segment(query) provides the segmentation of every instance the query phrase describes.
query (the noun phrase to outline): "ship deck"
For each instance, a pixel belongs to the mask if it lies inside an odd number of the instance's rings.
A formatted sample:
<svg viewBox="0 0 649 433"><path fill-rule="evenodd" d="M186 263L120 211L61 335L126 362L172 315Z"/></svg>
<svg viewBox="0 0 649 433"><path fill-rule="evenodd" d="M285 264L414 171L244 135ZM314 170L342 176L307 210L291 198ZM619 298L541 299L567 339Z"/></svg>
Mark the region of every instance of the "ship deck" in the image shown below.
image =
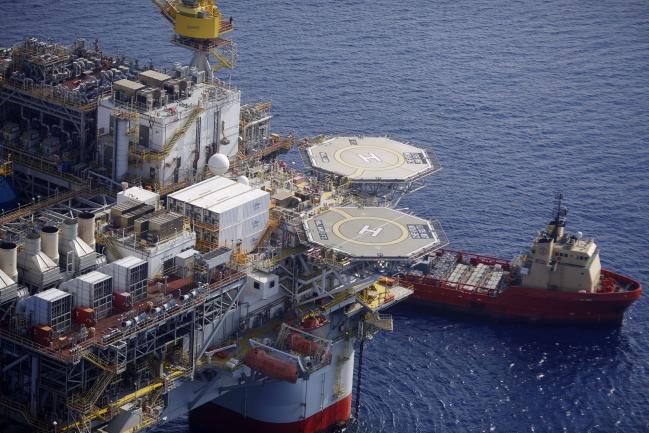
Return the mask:
<svg viewBox="0 0 649 433"><path fill-rule="evenodd" d="M64 362L74 362L85 351L96 345L105 346L116 340L122 339L148 328L153 328L160 322L178 314L191 310L204 301L206 296L238 280L245 278L245 274L235 270L231 270L219 279L214 281L202 291L200 295L190 301L181 302L181 296L193 287L189 279L176 279L161 286L153 284L149 285L146 298L135 303L129 311L114 314L96 321L94 334L80 342L74 340L83 325L74 322L71 329L58 340L54 340L50 347L40 345L27 338L15 334L9 329L0 328L0 332L5 336L24 346L33 348L46 355ZM140 324L126 329L121 326L125 320L133 319L136 315L150 311L152 307L161 305L174 299L175 304L156 317L150 316Z"/></svg>

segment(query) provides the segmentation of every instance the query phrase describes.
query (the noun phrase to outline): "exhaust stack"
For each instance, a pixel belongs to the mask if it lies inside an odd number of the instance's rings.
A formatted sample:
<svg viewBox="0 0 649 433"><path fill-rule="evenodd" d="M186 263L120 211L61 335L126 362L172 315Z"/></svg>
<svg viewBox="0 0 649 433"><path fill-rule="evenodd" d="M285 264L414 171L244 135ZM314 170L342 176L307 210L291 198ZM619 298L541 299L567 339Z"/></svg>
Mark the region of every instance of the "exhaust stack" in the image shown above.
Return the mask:
<svg viewBox="0 0 649 433"><path fill-rule="evenodd" d="M17 246L15 243L4 241L0 245L0 269L8 275L13 281L17 282L18 278L17 263Z"/></svg>
<svg viewBox="0 0 649 433"><path fill-rule="evenodd" d="M60 266L68 275L79 275L93 269L96 264L96 256L95 249L82 239L79 235L79 225L77 219L67 219L64 223L61 237L59 239L59 244ZM89 232L94 242L94 214L91 218L82 218L85 224L83 229L86 234Z"/></svg>
<svg viewBox="0 0 649 433"><path fill-rule="evenodd" d="M41 240L42 251L53 261L58 265L59 263L59 229L54 226L44 226L40 234Z"/></svg>
<svg viewBox="0 0 649 433"><path fill-rule="evenodd" d="M59 267L48 255L41 250L41 237L39 233L35 232L31 232L26 237L24 247L18 258L18 263L21 273L21 282L39 291L58 284L61 278Z"/></svg>
<svg viewBox="0 0 649 433"><path fill-rule="evenodd" d="M79 237L91 247L95 249L96 246L95 233L96 228L95 223L95 214L88 212L84 212L79 215L78 220L78 231Z"/></svg>

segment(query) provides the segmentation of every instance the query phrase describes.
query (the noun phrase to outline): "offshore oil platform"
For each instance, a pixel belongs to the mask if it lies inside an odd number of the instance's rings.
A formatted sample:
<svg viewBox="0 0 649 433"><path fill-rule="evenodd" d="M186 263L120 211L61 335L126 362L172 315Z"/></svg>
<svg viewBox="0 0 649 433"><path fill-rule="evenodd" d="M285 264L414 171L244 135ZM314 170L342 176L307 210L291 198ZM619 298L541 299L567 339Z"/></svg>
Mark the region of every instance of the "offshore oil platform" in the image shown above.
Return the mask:
<svg viewBox="0 0 649 433"><path fill-rule="evenodd" d="M299 140L271 133L271 103L241 105L240 91L213 75L218 69L235 67L236 47L223 36L233 29L232 19L224 19L213 0L153 0L174 28L173 42L194 52L191 64L160 68L104 53L98 42L77 41L70 46L29 38L0 51L1 197L0 242L0 412L3 431L19 424L33 432L91 432L122 433L143 431L185 414L196 432L218 426L223 431L316 433L344 428L351 417L355 351L360 347L357 375L360 387L363 343L377 333L393 329L392 318L383 311L408 297L413 290L392 276L448 243L439 224L394 208L401 197L421 187L424 178L441 168L434 155L414 146L384 137L321 137ZM276 156L297 147L305 166L301 173Z"/></svg>

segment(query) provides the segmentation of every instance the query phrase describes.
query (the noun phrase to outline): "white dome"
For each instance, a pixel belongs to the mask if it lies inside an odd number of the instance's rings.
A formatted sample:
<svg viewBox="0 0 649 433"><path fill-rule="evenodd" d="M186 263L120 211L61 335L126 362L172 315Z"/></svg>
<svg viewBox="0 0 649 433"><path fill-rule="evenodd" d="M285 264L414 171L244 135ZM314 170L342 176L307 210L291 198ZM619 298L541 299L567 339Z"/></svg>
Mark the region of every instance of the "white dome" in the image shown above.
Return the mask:
<svg viewBox="0 0 649 433"><path fill-rule="evenodd" d="M245 176L242 175L237 177L237 181L238 183L243 184L249 186L250 183L248 178Z"/></svg>
<svg viewBox="0 0 649 433"><path fill-rule="evenodd" d="M225 155L217 153L211 156L208 162L208 167L211 173L215 175L222 175L226 173L229 169L230 164L228 159Z"/></svg>

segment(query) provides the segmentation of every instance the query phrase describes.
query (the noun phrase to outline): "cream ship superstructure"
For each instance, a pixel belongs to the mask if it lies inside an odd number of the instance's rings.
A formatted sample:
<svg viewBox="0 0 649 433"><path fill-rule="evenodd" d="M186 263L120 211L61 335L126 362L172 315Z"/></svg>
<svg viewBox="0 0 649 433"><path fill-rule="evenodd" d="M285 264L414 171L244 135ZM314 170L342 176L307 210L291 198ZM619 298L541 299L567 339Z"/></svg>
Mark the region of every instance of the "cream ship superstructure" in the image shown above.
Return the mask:
<svg viewBox="0 0 649 433"><path fill-rule="evenodd" d="M527 255L522 258L521 274L523 287L540 288L565 291L581 291L591 293L597 292L600 287L602 270L599 255L599 250L593 238L585 239L580 232L573 234L565 232L566 217L567 211L563 206L561 198L559 196L555 217L544 231L540 232L533 241L532 245Z"/></svg>

